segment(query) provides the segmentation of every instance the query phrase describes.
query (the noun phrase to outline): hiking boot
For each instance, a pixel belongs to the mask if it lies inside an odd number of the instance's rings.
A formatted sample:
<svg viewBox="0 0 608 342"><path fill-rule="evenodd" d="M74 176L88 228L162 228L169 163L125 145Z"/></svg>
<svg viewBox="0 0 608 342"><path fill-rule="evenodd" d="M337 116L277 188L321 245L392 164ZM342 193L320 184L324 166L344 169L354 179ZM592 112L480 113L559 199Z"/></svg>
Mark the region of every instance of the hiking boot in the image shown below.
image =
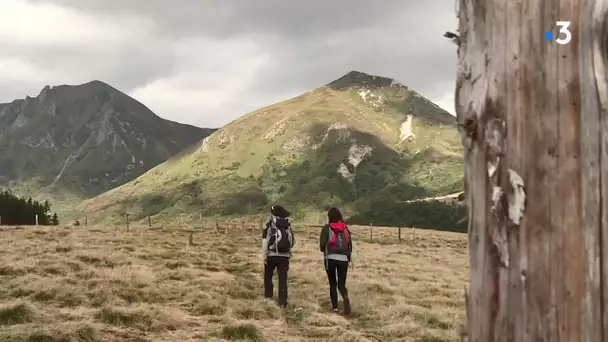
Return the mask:
<svg viewBox="0 0 608 342"><path fill-rule="evenodd" d="M351 307L349 298L344 298L343 302L344 308L344 314L348 314L347 315L351 313Z"/></svg>

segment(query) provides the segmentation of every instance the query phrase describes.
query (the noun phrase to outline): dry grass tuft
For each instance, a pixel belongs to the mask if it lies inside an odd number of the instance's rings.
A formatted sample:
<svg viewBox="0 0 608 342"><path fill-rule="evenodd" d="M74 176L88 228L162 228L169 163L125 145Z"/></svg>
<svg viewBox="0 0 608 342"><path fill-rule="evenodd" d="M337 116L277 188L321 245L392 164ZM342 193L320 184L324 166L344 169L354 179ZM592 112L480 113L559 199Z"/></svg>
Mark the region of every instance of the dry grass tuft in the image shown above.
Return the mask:
<svg viewBox="0 0 608 342"><path fill-rule="evenodd" d="M402 245L396 245L396 232L383 228L374 228L374 241L369 241L367 229L354 229L354 267L349 270L348 288L352 299L353 313L350 318L330 313L326 278L317 244L317 228L296 228L297 241L290 269L289 308L281 309L273 302L262 299L262 265L259 253L259 236L198 232L193 235L194 245L189 246L189 232L167 229L96 227L31 228L1 231L0 247L4 253L0 269L0 340L5 341L223 341L327 341L458 341L460 325L464 318L464 299L461 294L467 278L466 235L428 231L404 231Z"/></svg>
<svg viewBox="0 0 608 342"><path fill-rule="evenodd" d="M17 304L0 308L0 326L14 325L17 324L27 323L32 321L34 316L33 311L28 305L24 304Z"/></svg>

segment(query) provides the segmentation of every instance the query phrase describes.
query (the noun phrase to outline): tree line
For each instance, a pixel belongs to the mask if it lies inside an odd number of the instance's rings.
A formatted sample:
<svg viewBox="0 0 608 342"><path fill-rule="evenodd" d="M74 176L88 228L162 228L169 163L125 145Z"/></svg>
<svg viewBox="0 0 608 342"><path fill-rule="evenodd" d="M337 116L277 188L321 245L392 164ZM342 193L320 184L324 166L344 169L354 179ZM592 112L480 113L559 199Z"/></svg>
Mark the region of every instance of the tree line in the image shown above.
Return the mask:
<svg viewBox="0 0 608 342"><path fill-rule="evenodd" d="M396 203L390 200L386 200L372 203L369 209L361 212L347 220L352 224L368 224L372 221L374 225L383 226L394 226L424 228L428 228L445 231L460 232L467 232L468 224L468 211L466 206L460 204L443 202L438 200L407 202Z"/></svg>
<svg viewBox="0 0 608 342"><path fill-rule="evenodd" d="M31 197L27 199L18 197L8 190L0 191L0 225L36 225L36 215L38 215L38 225L59 225L59 219L56 213L51 214L51 206L47 200L43 202L32 200Z"/></svg>

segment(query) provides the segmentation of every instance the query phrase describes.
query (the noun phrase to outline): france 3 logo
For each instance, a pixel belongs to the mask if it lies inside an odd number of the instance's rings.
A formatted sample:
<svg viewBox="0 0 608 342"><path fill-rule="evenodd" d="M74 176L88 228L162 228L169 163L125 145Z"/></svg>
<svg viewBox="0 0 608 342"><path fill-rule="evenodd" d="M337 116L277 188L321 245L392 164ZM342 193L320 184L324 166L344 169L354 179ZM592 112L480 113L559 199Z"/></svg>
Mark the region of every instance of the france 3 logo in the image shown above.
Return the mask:
<svg viewBox="0 0 608 342"><path fill-rule="evenodd" d="M549 31L545 32L544 36L547 41L554 41L559 44L564 45L569 43L572 39L572 35L569 29L571 22L569 21L556 21L556 25L559 29L557 38L553 31Z"/></svg>

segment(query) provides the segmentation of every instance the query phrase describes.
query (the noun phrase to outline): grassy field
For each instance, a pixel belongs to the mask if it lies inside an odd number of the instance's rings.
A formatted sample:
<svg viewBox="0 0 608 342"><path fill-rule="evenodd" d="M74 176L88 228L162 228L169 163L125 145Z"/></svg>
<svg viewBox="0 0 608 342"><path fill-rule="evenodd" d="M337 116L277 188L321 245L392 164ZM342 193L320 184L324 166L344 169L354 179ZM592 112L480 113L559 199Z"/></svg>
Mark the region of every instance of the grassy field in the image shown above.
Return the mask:
<svg viewBox="0 0 608 342"><path fill-rule="evenodd" d="M0 231L0 280L0 341L220 341L224 340L289 341L457 341L460 325L464 318L463 291L467 277L466 235L431 231L404 230L402 244L398 245L395 230L376 228L373 241L369 241L368 229L354 228L354 268L349 270L348 286L354 313L349 318L331 313L326 278L317 242L318 228L296 227L297 242L289 274L289 307L283 311L274 303L262 299L262 265L259 249L260 236L198 232L193 235L193 245L189 244L189 233L175 229L160 229L101 227L31 228Z"/></svg>

